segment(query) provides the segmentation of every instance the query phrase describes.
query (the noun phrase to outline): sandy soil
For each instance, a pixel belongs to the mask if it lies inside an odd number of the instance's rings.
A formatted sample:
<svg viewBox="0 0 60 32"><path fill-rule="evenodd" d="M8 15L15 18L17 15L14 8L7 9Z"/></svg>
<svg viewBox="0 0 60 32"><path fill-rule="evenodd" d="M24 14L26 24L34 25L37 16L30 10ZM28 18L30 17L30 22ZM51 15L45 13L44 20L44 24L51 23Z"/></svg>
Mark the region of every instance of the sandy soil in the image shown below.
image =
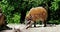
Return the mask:
<svg viewBox="0 0 60 32"><path fill-rule="evenodd" d="M44 25L37 25L37 27L33 27L32 25L32 28L25 29L25 25L23 24L8 24L7 26L18 29L18 27L21 31L22 32L60 32L60 25L50 25L52 26L47 25L47 27L41 27ZM10 30L10 32L11 32L11 31Z"/></svg>

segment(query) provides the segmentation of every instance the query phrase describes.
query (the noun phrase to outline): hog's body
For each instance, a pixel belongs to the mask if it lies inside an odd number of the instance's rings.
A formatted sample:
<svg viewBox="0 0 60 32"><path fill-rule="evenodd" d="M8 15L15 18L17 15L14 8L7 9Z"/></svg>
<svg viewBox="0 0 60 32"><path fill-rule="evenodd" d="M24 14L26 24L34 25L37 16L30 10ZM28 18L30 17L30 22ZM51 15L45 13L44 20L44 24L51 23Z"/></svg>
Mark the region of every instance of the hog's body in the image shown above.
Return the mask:
<svg viewBox="0 0 60 32"><path fill-rule="evenodd" d="M44 28L46 26L46 22L48 15L48 14L45 8L41 7L37 7L30 9L30 10L28 14L27 14L25 18L27 21L27 26L29 22L30 22L29 26L27 27L31 26L33 21L34 24L34 27L36 27L36 20L39 20L43 22L44 24ZM29 21L29 20L30 20L30 21Z"/></svg>

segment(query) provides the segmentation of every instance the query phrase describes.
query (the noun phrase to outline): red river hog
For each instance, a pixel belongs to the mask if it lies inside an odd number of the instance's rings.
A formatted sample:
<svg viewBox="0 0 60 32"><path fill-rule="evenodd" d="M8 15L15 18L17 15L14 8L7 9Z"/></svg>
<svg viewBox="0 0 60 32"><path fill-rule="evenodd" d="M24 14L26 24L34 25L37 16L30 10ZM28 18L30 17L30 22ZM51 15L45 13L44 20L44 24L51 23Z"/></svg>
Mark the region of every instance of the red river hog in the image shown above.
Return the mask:
<svg viewBox="0 0 60 32"><path fill-rule="evenodd" d="M25 19L27 27L25 28L29 28L34 22L34 27L36 27L36 24L37 20L43 21L41 22L45 25L43 26L46 27L46 22L48 15L47 10L45 8L41 7L37 7L30 9L30 10L26 16Z"/></svg>

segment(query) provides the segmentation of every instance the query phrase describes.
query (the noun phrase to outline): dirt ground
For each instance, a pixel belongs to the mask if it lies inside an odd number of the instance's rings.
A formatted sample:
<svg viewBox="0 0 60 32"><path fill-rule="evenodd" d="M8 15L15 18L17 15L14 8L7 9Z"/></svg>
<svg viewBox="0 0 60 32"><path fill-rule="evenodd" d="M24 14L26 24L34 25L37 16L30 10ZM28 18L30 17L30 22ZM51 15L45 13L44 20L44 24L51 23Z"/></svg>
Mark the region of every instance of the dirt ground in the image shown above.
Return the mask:
<svg viewBox="0 0 60 32"><path fill-rule="evenodd" d="M32 25L32 28L25 29L25 25L23 24L8 24L7 26L14 28L18 28L23 32L60 32L60 25L49 25L51 26L47 25L47 27L41 27L44 25L37 25L37 27L33 27Z"/></svg>

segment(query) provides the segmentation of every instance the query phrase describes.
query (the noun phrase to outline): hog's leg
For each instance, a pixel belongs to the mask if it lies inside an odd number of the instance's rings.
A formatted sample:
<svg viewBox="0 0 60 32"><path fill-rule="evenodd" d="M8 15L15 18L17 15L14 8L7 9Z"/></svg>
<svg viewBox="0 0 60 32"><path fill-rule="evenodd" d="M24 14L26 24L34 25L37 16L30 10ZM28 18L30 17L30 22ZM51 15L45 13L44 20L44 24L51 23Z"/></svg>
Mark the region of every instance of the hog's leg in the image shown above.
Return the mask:
<svg viewBox="0 0 60 32"><path fill-rule="evenodd" d="M46 21L42 22L44 23L44 27L46 27Z"/></svg>
<svg viewBox="0 0 60 32"><path fill-rule="evenodd" d="M34 27L36 27L36 21L34 21Z"/></svg>

